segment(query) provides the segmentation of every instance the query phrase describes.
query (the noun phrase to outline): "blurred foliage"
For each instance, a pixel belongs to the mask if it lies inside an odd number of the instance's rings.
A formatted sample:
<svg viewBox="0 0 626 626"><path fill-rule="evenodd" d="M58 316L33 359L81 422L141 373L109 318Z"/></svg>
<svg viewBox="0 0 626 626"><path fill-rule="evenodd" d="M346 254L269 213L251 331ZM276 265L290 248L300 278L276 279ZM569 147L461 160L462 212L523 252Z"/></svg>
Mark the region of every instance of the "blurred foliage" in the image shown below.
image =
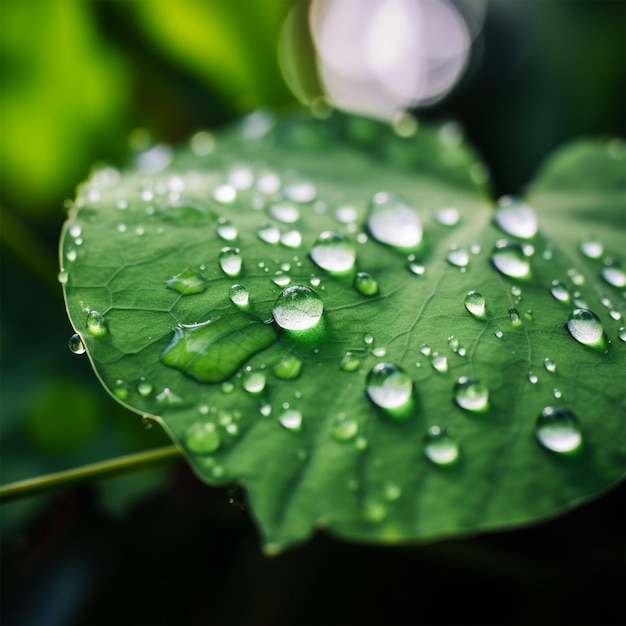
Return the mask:
<svg viewBox="0 0 626 626"><path fill-rule="evenodd" d="M95 160L123 165L128 157L131 130L146 127L156 141L181 141L195 129L218 125L257 105L288 106L294 102L280 79L276 51L281 20L293 2L274 0L136 1L2 0L0 7L0 253L2 284L0 328L0 466L3 483L163 444L158 428L148 431L104 393L86 361L73 357L64 345L70 332L57 279L56 242L64 216L62 206ZM623 493L587 508L569 521L490 540L491 552L483 550L484 543L445 544L441 550L466 555L473 566L428 567L439 562L441 551L370 552L321 538L305 550L268 563L260 558L250 523L223 511L226 495L196 484L195 479L158 471L109 481L98 486L2 507L4 623L137 623L282 622L455 621L493 623L603 623L622 622L623 560L614 557L623 553ZM496 192L519 192L546 154L565 141L580 135L624 136L626 55L623 2L498 0L491 2L467 77L448 98L420 114L433 119L458 119L491 168ZM56 438L47 425L66 424L64 413L76 394L78 405L100 406L81 426L83 443L69 452L54 451ZM507 568L488 556L508 548L526 558L529 543L539 546L522 585L503 588ZM475 614L453 613L447 590L468 584ZM415 602L413 586L400 585L390 592L383 579L397 580L399 571L403 580L428 580L420 594L433 600L430 612ZM162 553L162 569L146 573L165 530L177 527L181 538ZM188 567L190 553L207 555L195 561L196 582L171 592L181 568ZM358 593L319 583L339 564L343 579L354 581ZM557 563L553 578L542 587L529 583L550 562ZM498 610L492 595L483 593L495 583L508 609ZM477 576L474 564L481 554L491 575ZM162 494L150 505L139 496L159 488ZM386 589L385 614L372 602ZM109 517L112 510L126 515L120 526ZM446 609L444 617L431 611L437 605Z"/></svg>

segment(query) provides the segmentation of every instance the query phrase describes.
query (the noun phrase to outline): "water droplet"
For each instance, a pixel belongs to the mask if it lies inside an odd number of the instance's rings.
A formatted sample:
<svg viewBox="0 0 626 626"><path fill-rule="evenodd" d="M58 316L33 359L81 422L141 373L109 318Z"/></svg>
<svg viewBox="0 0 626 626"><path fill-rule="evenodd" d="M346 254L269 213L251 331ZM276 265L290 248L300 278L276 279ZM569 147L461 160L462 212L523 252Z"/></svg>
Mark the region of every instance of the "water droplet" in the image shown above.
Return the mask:
<svg viewBox="0 0 626 626"><path fill-rule="evenodd" d="M274 321L283 329L295 331L307 330L315 326L319 321L323 312L323 304L321 299L313 289L303 285L294 285L283 290L276 301L273 311Z"/></svg>
<svg viewBox="0 0 626 626"><path fill-rule="evenodd" d="M237 196L237 191L232 185L226 184L222 184L215 188L212 193L212 197L217 201L223 204L232 204L236 200Z"/></svg>
<svg viewBox="0 0 626 626"><path fill-rule="evenodd" d="M347 419L344 414L340 414L334 420L331 431L332 436L337 440L343 442L352 440L357 434L359 429L358 424L355 420Z"/></svg>
<svg viewBox="0 0 626 626"><path fill-rule="evenodd" d="M174 336L160 356L161 362L168 366L179 370L202 383L223 382L238 370L250 357L271 345L276 339L276 332L271 325L252 320L245 314L236 311L198 324L188 325L179 324L174 330Z"/></svg>
<svg viewBox="0 0 626 626"><path fill-rule="evenodd" d="M68 345L71 352L75 354L80 355L85 353L86 349L82 341L82 340L78 334L73 334L70 338Z"/></svg>
<svg viewBox="0 0 626 626"><path fill-rule="evenodd" d="M364 504L363 514L366 521L370 523L379 523L385 520L388 514L386 506L382 503L374 499L370 499Z"/></svg>
<svg viewBox="0 0 626 626"><path fill-rule="evenodd" d="M218 236L222 239L226 241L233 241L237 239L238 235L238 230L231 221L223 218L220 218L216 231Z"/></svg>
<svg viewBox="0 0 626 626"><path fill-rule="evenodd" d="M285 197L294 202L301 203L305 203L310 202L316 198L317 191L314 185L309 182L301 181L303 182L298 182L285 187L284 192Z"/></svg>
<svg viewBox="0 0 626 626"><path fill-rule="evenodd" d="M397 485L393 483L386 483L383 488L383 494L386 500L392 502L397 500L401 497L402 493L401 488Z"/></svg>
<svg viewBox="0 0 626 626"><path fill-rule="evenodd" d="M302 369L302 362L295 354L285 354L279 364L275 366L273 371L278 378L285 380L289 380L297 378L300 374Z"/></svg>
<svg viewBox="0 0 626 626"><path fill-rule="evenodd" d="M229 297L232 302L239 307L244 308L248 306L249 302L249 293L246 287L240 284L233 284L229 290Z"/></svg>
<svg viewBox="0 0 626 626"><path fill-rule="evenodd" d="M108 328L104 316L97 311L91 310L88 314L86 322L86 329L89 334L96 337L101 337L108 333Z"/></svg>
<svg viewBox="0 0 626 626"><path fill-rule="evenodd" d="M455 249L448 252L446 259L451 265L458 267L463 268L467 266L469 262L469 255L467 251L463 249Z"/></svg>
<svg viewBox="0 0 626 626"><path fill-rule="evenodd" d="M366 333L363 337L363 339L364 343L368 345L372 345L374 341L374 336L370 333Z"/></svg>
<svg viewBox="0 0 626 626"><path fill-rule="evenodd" d="M58 272L57 276L58 282L62 285L63 285L67 284L68 280L68 273L67 271L62 269L62 270Z"/></svg>
<svg viewBox="0 0 626 626"><path fill-rule="evenodd" d="M270 244L277 244L280 240L280 230L275 225L265 225L261 226L257 232L257 236L263 241Z"/></svg>
<svg viewBox="0 0 626 626"><path fill-rule="evenodd" d="M310 281L311 285L315 286L319 286L321 282L321 280L320 278L315 276L311 276Z"/></svg>
<svg viewBox="0 0 626 626"><path fill-rule="evenodd" d="M370 203L367 224L370 233L379 242L398 248L408 250L418 248L422 241L423 231L420 217L416 209L411 206L394 193L379 192L372 199Z"/></svg>
<svg viewBox="0 0 626 626"><path fill-rule="evenodd" d="M503 337L503 332L500 330L496 330L494 333L495 336L499 339Z"/></svg>
<svg viewBox="0 0 626 626"><path fill-rule="evenodd" d="M272 281L276 285L281 287L285 287L289 284L291 280L289 276L284 275L280 275L273 278Z"/></svg>
<svg viewBox="0 0 626 626"><path fill-rule="evenodd" d="M356 258L356 252L354 247L348 239L343 235L337 233L327 232L322 233L322 234L309 253L311 258L315 264L332 274L343 274L349 272L354 266Z"/></svg>
<svg viewBox="0 0 626 626"><path fill-rule="evenodd" d="M151 382L144 377L141 377L137 384L137 390L139 394L143 397L147 397L151 394L153 390L153 386Z"/></svg>
<svg viewBox="0 0 626 626"><path fill-rule="evenodd" d="M270 205L268 209L270 215L275 219L283 223L291 224L296 222L300 217L300 209L295 204L288 202L278 202Z"/></svg>
<svg viewBox="0 0 626 626"><path fill-rule="evenodd" d="M237 276L240 274L242 267L242 259L240 255L240 250L237 248L231 248L227 247L222 249L219 255L219 263L220 267L225 274L232 277Z"/></svg>
<svg viewBox="0 0 626 626"><path fill-rule="evenodd" d="M530 276L530 264L524 252L523 248L519 244L502 239L497 242L491 256L491 262L497 270L506 276L513 278L526 278Z"/></svg>
<svg viewBox="0 0 626 626"><path fill-rule="evenodd" d="M231 168L228 174L228 182L238 190L246 190L251 188L254 183L254 173L250 168L244 165L238 165Z"/></svg>
<svg viewBox="0 0 626 626"><path fill-rule="evenodd" d="M522 325L522 323L520 315L518 310L514 308L510 308L508 312L509 312L509 317L510 321L513 326L518 327Z"/></svg>
<svg viewBox="0 0 626 626"><path fill-rule="evenodd" d="M563 408L548 406L543 409L537 420L535 433L537 438L542 445L549 450L559 453L568 453L577 450L580 446L582 442L582 436L576 418L573 413Z"/></svg>
<svg viewBox="0 0 626 626"><path fill-rule="evenodd" d="M185 446L192 452L198 454L210 454L218 450L221 444L221 438L216 425L211 422L196 422L189 427L185 433Z"/></svg>
<svg viewBox="0 0 626 626"><path fill-rule="evenodd" d="M515 285L511 287L511 293L514 297L519 298L521 298L522 294L522 291L520 287Z"/></svg>
<svg viewBox="0 0 626 626"><path fill-rule="evenodd" d="M354 286L362 295L369 296L376 296L379 292L379 286L377 281L367 272L358 272L354 281Z"/></svg>
<svg viewBox="0 0 626 626"><path fill-rule="evenodd" d="M556 364L550 359L545 357L544 362L544 366L547 371L553 373L556 371Z"/></svg>
<svg viewBox="0 0 626 626"><path fill-rule="evenodd" d="M611 285L615 287L620 288L626 286L626 273L618 264L613 264L602 269L601 274L604 280Z"/></svg>
<svg viewBox="0 0 626 626"><path fill-rule="evenodd" d="M441 355L435 352L432 357L432 366L437 372L444 373L448 371L448 361L446 356Z"/></svg>
<svg viewBox="0 0 626 626"><path fill-rule="evenodd" d="M248 392L252 394L259 394L265 389L266 379L264 373L260 371L249 370L244 372L243 377L243 388Z"/></svg>
<svg viewBox="0 0 626 626"><path fill-rule="evenodd" d="M302 416L301 412L294 409L287 409L282 412L278 418L279 423L284 427L289 430L293 431L297 431L301 430L302 426Z"/></svg>
<svg viewBox="0 0 626 626"><path fill-rule="evenodd" d="M73 262L75 261L77 257L77 253L76 249L72 248L68 248L65 254L66 258L69 262Z"/></svg>
<svg viewBox="0 0 626 626"><path fill-rule="evenodd" d="M558 388L554 388L553 391L553 396L557 399L563 398L562 397L562 393Z"/></svg>
<svg viewBox="0 0 626 626"><path fill-rule="evenodd" d="M596 259L601 257L603 253L603 246L600 242L593 238L589 238L591 239L587 239L581 243L580 248L582 252L585 256L589 258Z"/></svg>
<svg viewBox="0 0 626 626"><path fill-rule="evenodd" d="M119 379L114 382L113 387L113 393L118 399L123 400L127 399L130 393L130 389L128 384L122 379Z"/></svg>
<svg viewBox="0 0 626 626"><path fill-rule="evenodd" d="M484 319L486 316L486 307L485 300L481 293L474 291L469 291L465 297L464 301L464 305L468 312L478 319Z"/></svg>
<svg viewBox="0 0 626 626"><path fill-rule="evenodd" d="M626 327L620 327L618 333L618 335L619 339L625 342L626 342Z"/></svg>
<svg viewBox="0 0 626 626"><path fill-rule="evenodd" d="M504 196L499 200L497 209L494 216L494 221L498 227L507 234L517 237L527 239L534 237L538 229L538 224L536 215L534 209L520 200L509 196Z"/></svg>
<svg viewBox="0 0 626 626"><path fill-rule="evenodd" d="M484 411L488 408L489 396L488 389L479 383L476 379L469 377L460 377L454 388L454 399L458 406L469 411L476 412L480 412Z"/></svg>
<svg viewBox="0 0 626 626"><path fill-rule="evenodd" d="M558 300L562 302L569 302L571 298L569 291L565 285L561 282L557 280L553 280L550 290L551 294Z"/></svg>
<svg viewBox="0 0 626 626"><path fill-rule="evenodd" d="M567 327L572 337L582 344L601 350L606 351L607 347L602 325L598 317L591 310L580 308L576 308L570 315L567 323Z"/></svg>
<svg viewBox="0 0 626 626"><path fill-rule="evenodd" d="M206 156L213 152L215 145L215 139L208 131L199 131L192 136L190 142L190 147L193 153L198 156Z"/></svg>
<svg viewBox="0 0 626 626"><path fill-rule="evenodd" d="M424 274L426 269L424 265L421 264L414 261L409 261L408 265L407 266L410 272L416 275L420 276Z"/></svg>
<svg viewBox="0 0 626 626"><path fill-rule="evenodd" d="M539 381L538 376L529 371L527 376L530 383L533 384L535 384Z"/></svg>
<svg viewBox="0 0 626 626"><path fill-rule="evenodd" d="M426 356L430 355L431 351L430 345L424 344L420 347L420 352L425 356Z"/></svg>
<svg viewBox="0 0 626 626"><path fill-rule="evenodd" d="M289 230L281 234L280 239L280 243L286 247L291 248L297 248L301 246L302 240L302 235L300 231L296 230Z"/></svg>
<svg viewBox="0 0 626 626"><path fill-rule="evenodd" d="M361 364L361 360L358 356L353 353L348 351L344 356L340 364L340 368L344 371L348 372L352 372L356 371L360 368Z"/></svg>
<svg viewBox="0 0 626 626"><path fill-rule="evenodd" d="M447 226L452 226L457 224L459 220L460 216L458 209L453 207L448 208L443 208L438 210L435 217L436 221L441 224Z"/></svg>
<svg viewBox="0 0 626 626"><path fill-rule="evenodd" d="M411 379L402 368L392 363L382 362L374 366L367 375L366 392L372 402L381 408L389 410L400 409L408 406L412 398L413 388L413 384ZM405 415L397 414L399 418Z"/></svg>
<svg viewBox="0 0 626 626"><path fill-rule="evenodd" d="M622 316L620 312L616 310L611 310L610 312L609 310L609 315L613 320L618 321L622 319Z"/></svg>
<svg viewBox="0 0 626 626"><path fill-rule="evenodd" d="M457 443L456 438L451 430L437 426L432 426L427 432L424 438L423 449L424 455L432 462L437 465L444 466L453 464L459 459L459 447Z"/></svg>
<svg viewBox="0 0 626 626"><path fill-rule="evenodd" d="M335 209L334 214L336 220L341 223L345 224L349 224L353 223L357 220L358 216L358 212L356 208L352 206L342 206Z"/></svg>
<svg viewBox="0 0 626 626"><path fill-rule="evenodd" d="M207 289L206 280L203 275L187 267L184 271L177 275L176 275L165 283L166 288L173 290L183 295L189 295L202 293Z"/></svg>

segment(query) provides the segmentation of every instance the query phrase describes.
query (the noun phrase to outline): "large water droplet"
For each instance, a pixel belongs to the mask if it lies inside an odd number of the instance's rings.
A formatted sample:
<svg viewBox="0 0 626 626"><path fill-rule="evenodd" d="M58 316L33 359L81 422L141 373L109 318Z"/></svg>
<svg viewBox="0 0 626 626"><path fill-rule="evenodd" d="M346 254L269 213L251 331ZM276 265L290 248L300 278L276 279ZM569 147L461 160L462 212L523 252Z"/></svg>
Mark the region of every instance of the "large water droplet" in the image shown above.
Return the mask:
<svg viewBox="0 0 626 626"><path fill-rule="evenodd" d="M434 426L429 428L424 438L423 450L426 457L432 462L441 466L450 465L456 462L459 457L459 447L452 431L438 426Z"/></svg>
<svg viewBox="0 0 626 626"><path fill-rule="evenodd" d="M506 276L514 278L526 278L530 276L530 264L521 245L504 239L497 242L491 256L491 262L497 270Z"/></svg>
<svg viewBox="0 0 626 626"><path fill-rule="evenodd" d="M249 293L246 287L240 284L233 284L229 289L229 297L232 302L237 306L242 308L246 308L249 303Z"/></svg>
<svg viewBox="0 0 626 626"><path fill-rule="evenodd" d="M567 323L567 327L572 337L582 344L604 351L608 348L602 325L598 317L591 311L587 309L579 308L573 311L570 315Z"/></svg>
<svg viewBox="0 0 626 626"><path fill-rule="evenodd" d="M279 202L270 205L268 210L270 215L275 219L283 223L289 223L287 224L295 223L300 217L300 210L296 205L290 202Z"/></svg>
<svg viewBox="0 0 626 626"><path fill-rule="evenodd" d="M354 266L356 258L356 252L354 247L351 243L344 235L331 232L324 232L320 237L309 253L311 258L315 264L333 274L343 274L349 272Z"/></svg>
<svg viewBox="0 0 626 626"><path fill-rule="evenodd" d="M238 370L250 357L271 345L276 339L275 329L270 325L249 319L248 315L235 311L224 317L220 316L202 323L191 325L178 325L174 332L173 338L160 356L161 362L168 366L179 370L202 383L223 382Z"/></svg>
<svg viewBox="0 0 626 626"><path fill-rule="evenodd" d="M548 406L543 409L537 420L535 433L538 440L545 448L554 452L561 453L566 453L573 452L579 448L582 442L582 436L576 418L573 413L563 408Z"/></svg>
<svg viewBox="0 0 626 626"><path fill-rule="evenodd" d="M221 446L221 438L218 430L215 424L211 422L198 422L191 425L185 432L185 446L192 452L198 454L210 454L216 451Z"/></svg>
<svg viewBox="0 0 626 626"><path fill-rule="evenodd" d="M315 326L319 321L323 312L323 304L321 299L313 289L303 285L294 285L283 290L276 301L273 311L274 321L282 328L287 330L300 331L309 329Z"/></svg>
<svg viewBox="0 0 626 626"><path fill-rule="evenodd" d="M474 291L469 291L465 297L464 302L465 307L475 318L484 319L486 316L486 307L485 300L481 293Z"/></svg>
<svg viewBox="0 0 626 626"><path fill-rule="evenodd" d="M533 208L518 199L507 196L503 196L499 201L499 205L494 216L494 221L499 228L509 235L516 237L528 239L534 237L538 229L537 217Z"/></svg>
<svg viewBox="0 0 626 626"><path fill-rule="evenodd" d="M242 267L242 259L240 255L240 250L237 248L230 248L229 247L221 249L219 256L219 263L220 267L225 274L232 277L237 276L240 274Z"/></svg>
<svg viewBox="0 0 626 626"><path fill-rule="evenodd" d="M454 388L454 399L458 406L466 410L474 412L480 412L484 411L488 408L489 398L489 393L488 389L479 383L476 379L469 377L460 377Z"/></svg>
<svg viewBox="0 0 626 626"><path fill-rule="evenodd" d="M205 291L207 287L205 277L201 274L187 267L184 271L165 282L166 288L176 291L183 295L189 295L201 293Z"/></svg>
<svg viewBox="0 0 626 626"><path fill-rule="evenodd" d="M601 274L604 280L611 285L615 287L620 288L626 286L626 273L618 264L614 264L603 268Z"/></svg>
<svg viewBox="0 0 626 626"><path fill-rule="evenodd" d="M91 310L88 314L86 324L86 329L89 334L96 337L100 337L106 335L108 331L108 328L104 316L97 311Z"/></svg>
<svg viewBox="0 0 626 626"><path fill-rule="evenodd" d="M562 302L569 302L571 298L569 291L565 285L561 282L557 280L553 280L551 286L550 291L553 296L558 300Z"/></svg>
<svg viewBox="0 0 626 626"><path fill-rule="evenodd" d="M86 349L84 345L80 336L75 333L70 338L68 345L71 352L78 355L81 355L85 353Z"/></svg>
<svg viewBox="0 0 626 626"><path fill-rule="evenodd" d="M412 398L413 390L413 383L411 379L402 368L392 363L382 362L374 366L367 376L366 387L366 392L372 402L383 409L392 410L408 407ZM397 414L398 417L404 417L407 415Z"/></svg>
<svg viewBox="0 0 626 626"><path fill-rule="evenodd" d="M289 430L294 431L298 431L302 429L302 416L301 412L294 409L287 409L282 412L278 418L279 423L284 427Z"/></svg>
<svg viewBox="0 0 626 626"><path fill-rule="evenodd" d="M362 295L369 296L376 296L379 292L379 286L377 281L367 272L358 272L354 281L354 286Z"/></svg>
<svg viewBox="0 0 626 626"><path fill-rule="evenodd" d="M423 231L420 217L416 209L411 206L397 195L393 193L379 192L372 199L370 203L367 224L369 230L372 236L378 241L400 249L409 250L418 248L422 241Z"/></svg>

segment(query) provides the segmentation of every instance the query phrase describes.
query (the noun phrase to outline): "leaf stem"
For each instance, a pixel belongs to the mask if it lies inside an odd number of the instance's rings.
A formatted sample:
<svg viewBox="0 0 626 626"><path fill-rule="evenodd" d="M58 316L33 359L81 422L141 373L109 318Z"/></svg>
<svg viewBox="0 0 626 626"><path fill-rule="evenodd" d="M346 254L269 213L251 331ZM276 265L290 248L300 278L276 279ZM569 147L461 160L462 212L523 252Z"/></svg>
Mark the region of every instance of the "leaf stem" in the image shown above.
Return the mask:
<svg viewBox="0 0 626 626"><path fill-rule="evenodd" d="M175 446L165 446L145 452L132 454L68 470L11 483L0 487L0 504L2 504L32 496L52 490L86 482L108 478L136 471L142 470L180 456L180 449Z"/></svg>

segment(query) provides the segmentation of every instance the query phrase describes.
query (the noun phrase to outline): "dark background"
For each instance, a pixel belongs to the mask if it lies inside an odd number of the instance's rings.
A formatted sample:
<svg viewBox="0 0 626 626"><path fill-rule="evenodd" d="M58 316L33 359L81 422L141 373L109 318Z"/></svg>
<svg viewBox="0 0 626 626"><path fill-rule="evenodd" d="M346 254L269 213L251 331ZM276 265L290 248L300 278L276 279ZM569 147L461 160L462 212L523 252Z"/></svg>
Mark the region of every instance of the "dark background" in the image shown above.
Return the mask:
<svg viewBox="0 0 626 626"><path fill-rule="evenodd" d="M624 624L624 488L619 486L592 503L534 527L414 547L357 546L322 535L277 557L264 557L248 512L237 505L243 496L202 485L182 463L1 507L2 624ZM287 109L296 105L277 68L276 47L282 21L293 3L283 0L94 2L66 0L3 0L0 6L0 226L1 308L0 467L4 483L167 444L165 437L116 404L99 385L86 359L75 358L64 346L71 333L57 279L57 248L65 202L96 161L124 165L146 129L155 141L180 142L200 128L215 128L260 105ZM491 169L494 194L520 193L549 152L579 136L625 137L626 4L621 1L493 0L464 79L444 101L417 113L421 120L458 120Z"/></svg>

